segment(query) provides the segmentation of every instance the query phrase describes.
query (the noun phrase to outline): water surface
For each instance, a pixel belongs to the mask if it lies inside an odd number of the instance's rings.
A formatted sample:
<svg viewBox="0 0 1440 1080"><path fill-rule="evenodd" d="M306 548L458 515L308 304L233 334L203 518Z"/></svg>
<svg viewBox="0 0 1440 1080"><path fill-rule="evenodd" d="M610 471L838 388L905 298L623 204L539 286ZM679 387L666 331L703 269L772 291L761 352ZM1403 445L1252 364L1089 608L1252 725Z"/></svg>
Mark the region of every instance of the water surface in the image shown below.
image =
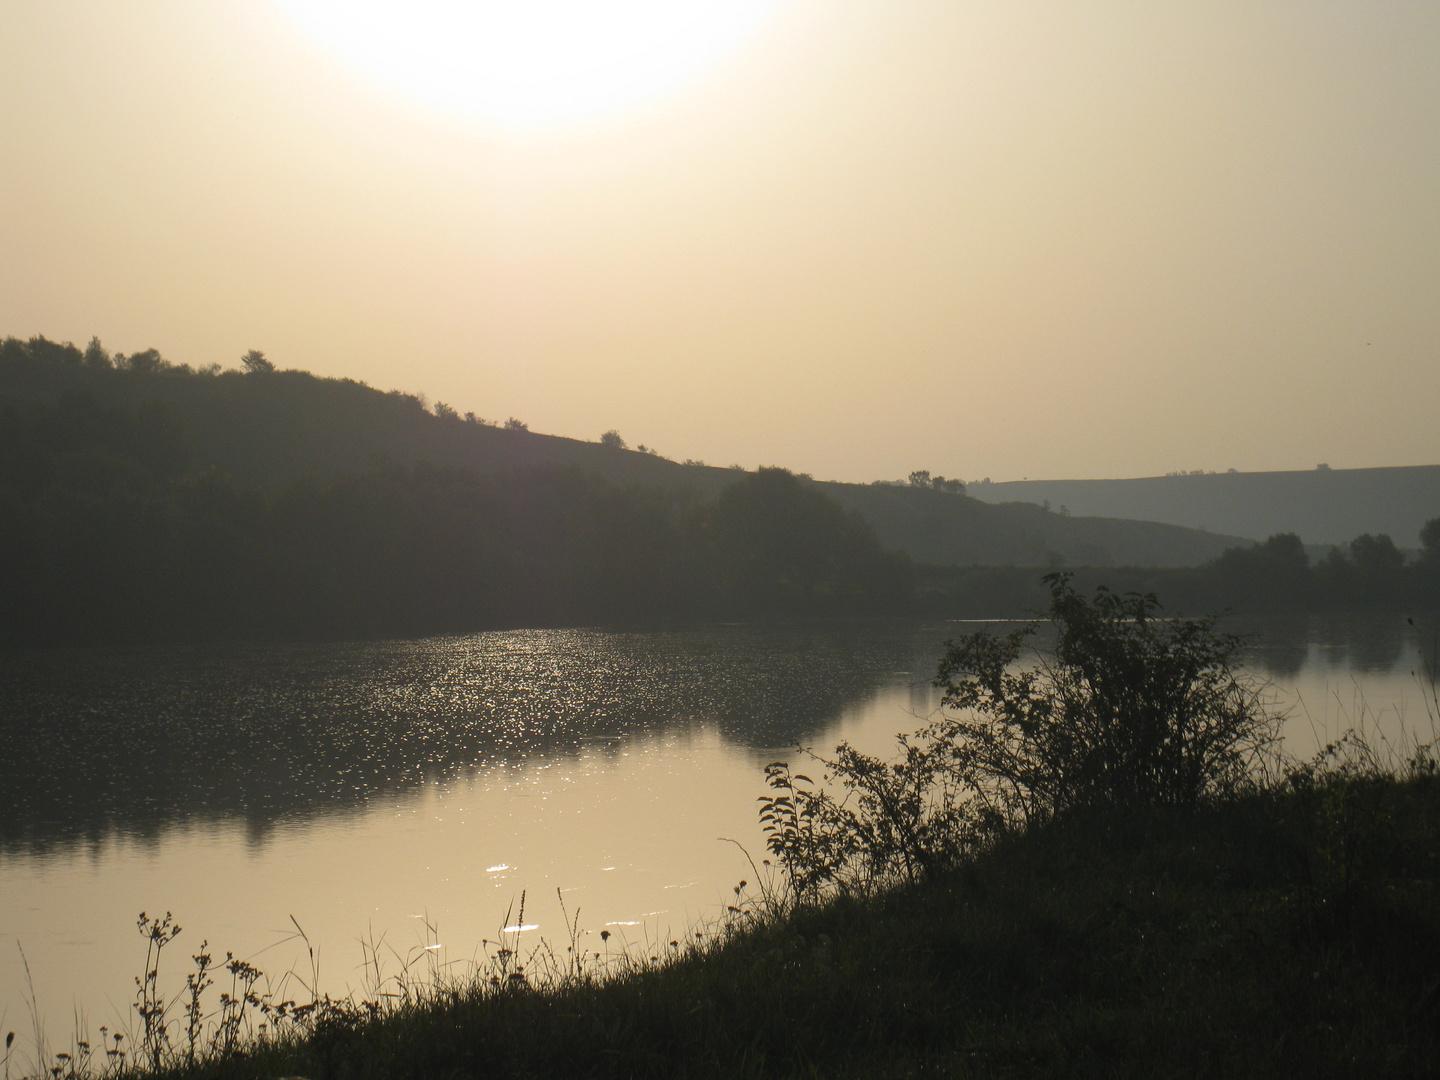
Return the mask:
<svg viewBox="0 0 1440 1080"><path fill-rule="evenodd" d="M970 624L857 623L777 628L726 626L644 633L594 630L517 631L400 642L41 651L0 655L0 1029L28 1031L33 1001L52 1036L66 1037L77 1024L128 1028L145 944L134 930L136 914L172 911L185 930L166 957L176 978L201 942L252 960L276 978L291 970L311 981L311 959L293 933L297 922L318 950L322 988L339 993L374 981L373 949L392 975L404 962L467 962L504 924L533 926L528 935L565 939L558 889L597 949L599 930L651 950L716 917L740 880L755 878L742 846L759 860L763 845L754 814L763 765L803 744L827 750L843 737L878 753L937 707L931 681L943 640L974 629ZM1435 735L1421 696L1425 644L1400 620L1262 623L1246 660L1290 715L1286 730L1291 752L1304 757L1353 726L1397 750Z"/></svg>

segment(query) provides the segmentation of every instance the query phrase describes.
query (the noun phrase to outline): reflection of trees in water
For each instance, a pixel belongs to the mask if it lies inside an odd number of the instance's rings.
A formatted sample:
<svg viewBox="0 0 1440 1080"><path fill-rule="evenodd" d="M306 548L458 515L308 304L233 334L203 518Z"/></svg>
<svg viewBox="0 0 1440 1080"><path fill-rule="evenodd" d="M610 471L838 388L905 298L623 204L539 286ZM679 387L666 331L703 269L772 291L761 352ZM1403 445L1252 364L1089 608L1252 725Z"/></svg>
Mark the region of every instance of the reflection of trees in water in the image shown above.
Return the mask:
<svg viewBox="0 0 1440 1080"><path fill-rule="evenodd" d="M928 677L945 631L898 624L831 625L820 627L729 627L658 633L615 633L579 630L521 631L412 642L36 652L0 657L0 724L6 748L0 756L0 851L42 851L101 841L114 831L144 840L182 823L243 820L258 842L279 822L363 811L369 802L506 765L622 747L636 737L699 724L713 726L731 743L753 747L783 746L812 737L847 708L867 699L904 669Z"/></svg>
<svg viewBox="0 0 1440 1080"><path fill-rule="evenodd" d="M1405 636L1399 628L1388 625L1377 629L1375 635L1356 638L1350 644L1350 661L1352 666L1363 672L1378 672L1392 670L1400 660Z"/></svg>
<svg viewBox="0 0 1440 1080"><path fill-rule="evenodd" d="M1258 623L1252 622L1230 626L1222 624L1222 629L1241 634L1250 644L1244 656L1246 664L1269 678L1290 679L1298 675L1307 661L1312 641L1311 620L1305 615L1276 616Z"/></svg>
<svg viewBox="0 0 1440 1080"><path fill-rule="evenodd" d="M841 714L898 681L910 684L911 708L921 715L931 706L929 680L943 640L973 627L860 623L781 627L715 627L659 633L619 633L579 630L519 631L407 642L27 652L0 655L0 851L42 851L101 841L115 831L141 840L186 823L244 821L258 843L280 822L364 812L370 803L499 768L588 753L619 754L633 739L700 726L712 727L731 744L759 749L812 741ZM1365 673L1393 670L1415 633L1402 619L1319 619L1302 617L1231 626L1256 641L1246 661L1264 676L1285 680L1299 675L1314 643L1331 650L1332 661Z"/></svg>
<svg viewBox="0 0 1440 1080"><path fill-rule="evenodd" d="M1413 635L1403 616L1376 613L1372 614L1359 614L1347 619L1324 617L1317 619L1317 636L1328 644L1343 647L1350 667L1362 673L1385 672L1394 669L1401 660L1402 653Z"/></svg>
<svg viewBox="0 0 1440 1080"><path fill-rule="evenodd" d="M1312 645L1330 652L1332 666L1347 666L1358 673L1387 673L1401 663L1407 646L1415 642L1416 634L1404 617L1389 613L1378 612L1335 615L1292 615L1250 620L1229 628L1246 635L1253 642L1245 661L1262 673L1275 678L1295 678L1306 665Z"/></svg>

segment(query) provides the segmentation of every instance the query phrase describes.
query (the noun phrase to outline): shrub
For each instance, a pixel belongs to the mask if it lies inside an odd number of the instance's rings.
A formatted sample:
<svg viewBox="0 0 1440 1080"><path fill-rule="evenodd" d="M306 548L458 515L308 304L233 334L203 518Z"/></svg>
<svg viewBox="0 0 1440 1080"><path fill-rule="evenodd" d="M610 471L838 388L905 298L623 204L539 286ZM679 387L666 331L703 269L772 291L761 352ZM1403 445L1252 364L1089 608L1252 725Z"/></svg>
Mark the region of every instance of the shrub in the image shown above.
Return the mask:
<svg viewBox="0 0 1440 1080"><path fill-rule="evenodd" d="M941 704L951 711L941 725L958 758L998 809L1027 818L1115 804L1192 809L1204 800L1229 797L1250 783L1275 746L1279 719L1267 711L1257 684L1238 669L1239 636L1216 631L1216 618L1165 619L1153 594L1116 595L1101 587L1090 601L1073 591L1068 573L1046 575L1051 594L1049 616L1056 629L1056 640L1029 667L1016 666L1036 624L1000 638L986 630L949 643L936 681L945 691Z"/></svg>
<svg viewBox="0 0 1440 1080"><path fill-rule="evenodd" d="M1089 601L1072 590L1068 573L1046 575L1051 597L1048 615L1056 630L1052 645L1032 648L1037 623L1003 636L986 629L947 644L935 684L944 690L940 717L913 735L901 737L899 760L886 763L841 744L833 760L821 759L828 786L817 786L779 762L766 769L773 794L761 800L768 847L787 875L793 899L802 900L827 888L851 888L931 876L1006 830L1079 811L1117 806L1190 810L1207 801L1231 798L1254 783L1276 744L1278 718L1267 711L1257 685L1237 669L1241 638L1216 631L1214 619L1163 619L1154 595L1116 595L1101 587Z"/></svg>

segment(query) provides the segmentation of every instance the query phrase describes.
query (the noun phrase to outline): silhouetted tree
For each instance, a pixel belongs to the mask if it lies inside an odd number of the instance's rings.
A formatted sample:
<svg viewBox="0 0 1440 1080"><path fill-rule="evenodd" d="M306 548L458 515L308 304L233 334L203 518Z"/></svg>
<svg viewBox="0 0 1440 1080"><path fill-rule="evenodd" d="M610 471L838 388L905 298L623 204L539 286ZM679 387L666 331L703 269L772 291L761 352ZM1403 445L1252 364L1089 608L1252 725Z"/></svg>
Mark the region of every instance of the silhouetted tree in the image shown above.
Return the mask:
<svg viewBox="0 0 1440 1080"><path fill-rule="evenodd" d="M622 450L626 448L626 442L617 430L612 429L602 434L599 441L601 445L609 449Z"/></svg>
<svg viewBox="0 0 1440 1080"><path fill-rule="evenodd" d="M251 349L241 357L241 363L244 370L247 374L260 374L273 372L275 368L273 363L259 350Z"/></svg>
<svg viewBox="0 0 1440 1080"><path fill-rule="evenodd" d="M1352 540L1349 546L1351 560L1362 574L1388 578L1397 573L1404 563L1404 557L1387 534L1364 534Z"/></svg>
<svg viewBox="0 0 1440 1080"><path fill-rule="evenodd" d="M115 367L139 374L149 374L162 371L170 366L156 349L152 348L131 354L127 357L119 353L115 354L114 361Z"/></svg>
<svg viewBox="0 0 1440 1080"><path fill-rule="evenodd" d="M88 367L96 369L109 369L112 365L111 357L101 344L100 339L93 335L83 355L84 364Z"/></svg>
<svg viewBox="0 0 1440 1080"><path fill-rule="evenodd" d="M1440 607L1440 516L1427 521L1420 531L1421 553L1415 565L1411 570L1416 580L1417 598L1430 607Z"/></svg>
<svg viewBox="0 0 1440 1080"><path fill-rule="evenodd" d="M1387 534L1363 534L1350 542L1350 557L1358 576L1361 593L1366 603L1399 603L1404 590L1403 573L1405 558Z"/></svg>
<svg viewBox="0 0 1440 1080"><path fill-rule="evenodd" d="M762 468L732 483L717 499L708 524L720 582L732 605L743 611L799 611L880 610L903 603L910 589L911 571L907 558L883 551L869 526L859 517L848 513L837 503L783 468Z"/></svg>
<svg viewBox="0 0 1440 1080"><path fill-rule="evenodd" d="M1440 562L1440 516L1429 520L1422 527L1419 534L1422 547L1422 560Z"/></svg>
<svg viewBox="0 0 1440 1080"><path fill-rule="evenodd" d="M1309 557L1299 536L1292 533L1274 534L1259 545L1226 549L1205 571L1211 582L1211 603L1251 610L1257 605L1288 608L1302 607L1309 601L1312 581L1309 569Z"/></svg>

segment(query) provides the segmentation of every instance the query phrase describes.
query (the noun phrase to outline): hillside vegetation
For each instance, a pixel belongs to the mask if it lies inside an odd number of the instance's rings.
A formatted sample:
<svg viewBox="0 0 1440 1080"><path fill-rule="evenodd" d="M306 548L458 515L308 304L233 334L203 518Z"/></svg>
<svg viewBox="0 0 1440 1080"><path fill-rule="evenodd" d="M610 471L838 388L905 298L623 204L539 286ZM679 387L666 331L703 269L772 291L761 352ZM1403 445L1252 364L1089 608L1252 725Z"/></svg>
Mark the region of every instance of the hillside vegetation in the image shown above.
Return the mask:
<svg viewBox="0 0 1440 1080"><path fill-rule="evenodd" d="M1419 534L1424 523L1440 514L1440 465L1247 473L1195 473L1131 479L1024 481L972 484L968 493L989 504L1021 502L1067 508L1071 513L1161 522L1259 540L1281 533L1297 533L1307 545L1343 545L1358 534L1387 533L1401 548L1419 547Z"/></svg>
<svg viewBox="0 0 1440 1080"><path fill-rule="evenodd" d="M614 485L648 487L701 500L712 499L737 478L733 469L670 461L656 454L528 431L517 421L498 423L459 414L440 402L428 408L417 395L379 391L353 380L315 377L304 371L191 369L169 364L154 351L112 359L96 342L87 350L37 339L25 343L12 338L0 345L0 404L22 409L78 391L112 406L141 407L165 414L185 439L185 471L217 471L245 484L273 491L301 477L360 472L380 462L464 467L488 474L525 471L539 466L575 468ZM940 565L1043 565L1058 560L1077 565L1197 566L1239 540L1164 524L1071 517L1032 506L992 507L949 490L907 485L861 485L806 481L867 521L884 547L924 563Z"/></svg>
<svg viewBox="0 0 1440 1080"><path fill-rule="evenodd" d="M42 356L10 344L0 362L8 392L0 403L0 640L16 643L220 636L408 636L500 626L574 624L635 619L879 614L905 610L910 594L908 560L883 550L864 522L783 469L729 475L732 483L706 501L672 489L612 483L578 467L526 457L529 435L432 415L414 399L293 372L197 373L126 357L119 368L102 355L87 363L77 350ZM520 447L507 468L490 471L450 463L446 452L470 438ZM384 452L406 431L439 462Z"/></svg>
<svg viewBox="0 0 1440 1080"><path fill-rule="evenodd" d="M1186 568L1078 568L1076 578L1090 588L1105 581L1119 591L1167 596L1174 610L1184 612L1226 610L1234 614L1361 612L1399 624L1421 616L1426 626L1434 626L1440 607L1440 517L1435 517L1421 529L1421 550L1409 559L1386 534L1362 534L1314 561L1296 534L1276 534L1262 543L1234 546L1202 566ZM1044 595L1032 571L1021 567L918 568L917 604L950 617L991 618L1025 616L1044 607Z"/></svg>
<svg viewBox="0 0 1440 1080"><path fill-rule="evenodd" d="M776 468L720 469L627 449L614 431L594 443L531 433L517 419L495 424L410 395L273 367L260 353L248 354L242 371L172 366L153 351L112 357L95 341L87 348L12 339L0 343L0 642L12 644L210 637L410 636L501 627L653 621L895 615L995 617L1025 614L1043 603L1028 567L1082 566L1128 588L1168 594L1188 611L1221 607L1309 610L1334 605L1415 608L1440 603L1440 525L1425 533L1423 556L1410 564L1387 536L1366 534L1314 566L1296 537L1280 535L1260 545L1163 524L1068 516L1029 505L990 506L963 494L963 485L917 473L908 484L826 484Z"/></svg>

